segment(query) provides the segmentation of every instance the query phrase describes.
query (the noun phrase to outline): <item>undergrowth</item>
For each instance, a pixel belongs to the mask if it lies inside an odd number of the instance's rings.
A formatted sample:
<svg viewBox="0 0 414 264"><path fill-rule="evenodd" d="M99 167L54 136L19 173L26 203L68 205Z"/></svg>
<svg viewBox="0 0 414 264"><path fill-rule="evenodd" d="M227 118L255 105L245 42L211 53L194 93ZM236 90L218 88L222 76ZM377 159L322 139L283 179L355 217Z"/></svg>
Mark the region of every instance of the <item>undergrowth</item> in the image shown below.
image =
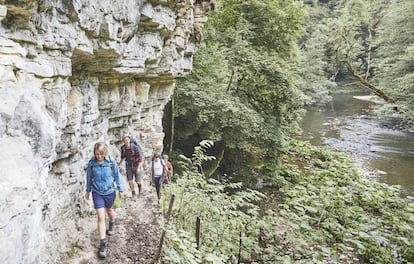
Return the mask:
<svg viewBox="0 0 414 264"><path fill-rule="evenodd" d="M188 170L177 177L177 181L164 189L164 197L168 198L175 194L175 202L169 222L163 224L167 234L163 260L168 263L248 263L412 263L414 256L414 206L403 201L399 196L399 190L386 184L376 182L359 175L353 167L352 160L342 154L313 146L300 141L292 141L283 160L280 170L276 172L272 180L276 186L272 191L277 197L254 190L244 188L241 183L225 183L205 178L193 165L199 168L201 162L210 158L199 152L191 158L183 158ZM196 217L201 220L200 237L196 237ZM164 199L162 203L163 208L167 206L168 199ZM207 148L209 144L201 146L202 150Z"/></svg>

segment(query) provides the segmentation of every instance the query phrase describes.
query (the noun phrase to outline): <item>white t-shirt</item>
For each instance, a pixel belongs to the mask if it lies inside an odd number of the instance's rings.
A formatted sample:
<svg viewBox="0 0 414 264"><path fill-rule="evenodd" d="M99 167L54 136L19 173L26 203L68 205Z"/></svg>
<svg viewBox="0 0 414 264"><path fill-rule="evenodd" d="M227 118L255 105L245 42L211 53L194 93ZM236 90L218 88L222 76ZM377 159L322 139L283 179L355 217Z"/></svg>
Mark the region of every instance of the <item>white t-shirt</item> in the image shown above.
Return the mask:
<svg viewBox="0 0 414 264"><path fill-rule="evenodd" d="M157 160L159 161L155 161L154 159L153 163L154 173L154 177L161 177L163 173L163 166L160 159Z"/></svg>

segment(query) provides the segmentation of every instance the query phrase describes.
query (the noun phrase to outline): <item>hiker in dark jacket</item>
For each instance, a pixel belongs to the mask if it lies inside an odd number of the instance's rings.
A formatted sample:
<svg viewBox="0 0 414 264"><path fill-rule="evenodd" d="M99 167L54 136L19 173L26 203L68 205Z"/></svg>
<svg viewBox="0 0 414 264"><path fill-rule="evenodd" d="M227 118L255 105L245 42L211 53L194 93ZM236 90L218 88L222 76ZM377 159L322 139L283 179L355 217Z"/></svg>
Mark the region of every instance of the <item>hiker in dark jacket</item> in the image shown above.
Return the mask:
<svg viewBox="0 0 414 264"><path fill-rule="evenodd" d="M135 182L137 183L139 194L141 193L142 189L143 162L143 158L140 153L137 145L131 143L131 137L128 135L123 137L122 142L124 143L121 148L121 158L118 162L118 165L120 165L124 159L125 161L126 174L130 189L132 193L133 198L136 194L135 189L134 178L135 176Z"/></svg>
<svg viewBox="0 0 414 264"><path fill-rule="evenodd" d="M116 191L113 183L114 181L119 192L120 197L122 197L124 189L119 176L119 169L115 160L108 153L108 149L106 144L102 142L99 142L94 145L93 153L94 151L94 156L88 163L86 178L86 191L85 198L89 201L91 192L93 197L94 207L96 209L98 230L100 241L99 256L105 258L107 253L107 246L106 233L110 236L114 231L114 226L116 215L115 211L113 209L114 202L116 197ZM106 230L105 217L105 212L107 213L109 220L109 225L108 230Z"/></svg>

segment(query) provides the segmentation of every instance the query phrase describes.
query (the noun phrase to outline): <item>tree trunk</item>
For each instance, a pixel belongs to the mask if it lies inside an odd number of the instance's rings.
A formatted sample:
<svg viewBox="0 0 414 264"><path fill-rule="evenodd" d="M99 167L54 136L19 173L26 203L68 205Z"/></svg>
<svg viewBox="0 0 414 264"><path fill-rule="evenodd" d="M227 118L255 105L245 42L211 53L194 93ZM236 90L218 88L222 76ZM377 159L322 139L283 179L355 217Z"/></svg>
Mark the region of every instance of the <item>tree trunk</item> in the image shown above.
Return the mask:
<svg viewBox="0 0 414 264"><path fill-rule="evenodd" d="M372 39L372 34L371 29L368 29L369 34L368 39L369 42L368 47L368 52L366 60L366 67L365 78L363 79L367 80L370 76L371 64L371 59L372 47L371 43Z"/></svg>
<svg viewBox="0 0 414 264"><path fill-rule="evenodd" d="M233 79L236 73L236 68L233 68L232 71L229 82L228 81L227 90L226 89L227 93L229 91L233 81Z"/></svg>
<svg viewBox="0 0 414 264"><path fill-rule="evenodd" d="M377 95L382 98L386 101L392 103L394 103L395 102L393 98L388 95L381 89L377 87L373 84L364 78L362 77L364 76L359 75L355 69L351 64L349 61L343 61L345 65L348 70L353 76L357 78L360 83L372 91Z"/></svg>
<svg viewBox="0 0 414 264"><path fill-rule="evenodd" d="M224 156L225 149L225 145L223 143L219 143L215 145L218 146L218 154L215 160L213 160L213 164L209 167L205 173L205 178L207 179L211 177L215 172L219 166Z"/></svg>
<svg viewBox="0 0 414 264"><path fill-rule="evenodd" d="M169 155L171 153L173 149L174 137L175 126L174 111L174 96L171 97L170 106L170 127L169 125L170 132L169 147L168 151Z"/></svg>
<svg viewBox="0 0 414 264"><path fill-rule="evenodd" d="M166 106L164 110L164 116L163 125L165 128L165 136L164 141L165 147L165 151L169 154L171 153L173 149L174 131L174 97L172 96L170 101Z"/></svg>

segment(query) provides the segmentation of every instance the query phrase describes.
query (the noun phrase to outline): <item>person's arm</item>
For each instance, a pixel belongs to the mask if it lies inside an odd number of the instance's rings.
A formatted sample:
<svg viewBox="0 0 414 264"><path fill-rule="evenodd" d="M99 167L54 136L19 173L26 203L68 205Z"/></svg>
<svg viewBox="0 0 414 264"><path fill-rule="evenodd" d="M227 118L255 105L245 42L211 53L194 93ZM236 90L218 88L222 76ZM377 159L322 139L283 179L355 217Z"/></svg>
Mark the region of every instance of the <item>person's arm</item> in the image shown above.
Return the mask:
<svg viewBox="0 0 414 264"><path fill-rule="evenodd" d="M93 161L89 161L88 164L86 172L86 188L85 199L89 200L90 199L90 195L92 187L92 169L91 162Z"/></svg>
<svg viewBox="0 0 414 264"><path fill-rule="evenodd" d="M136 158L135 162L137 163L137 167L136 170L138 174L142 168L143 160L143 158L140 153L139 150L138 146L134 145L135 148L134 149L135 155L134 155Z"/></svg>
<svg viewBox="0 0 414 264"><path fill-rule="evenodd" d="M120 177L119 168L117 164L114 159L113 166L114 166L113 170L114 168L114 180L116 184L118 191L119 191L121 196L122 196L123 191L124 193L124 188L121 181Z"/></svg>
<svg viewBox="0 0 414 264"><path fill-rule="evenodd" d="M168 179L168 175L169 171L167 163L165 161L161 155L160 158L159 157L162 166L163 168L162 176L161 180L162 182L166 179Z"/></svg>
<svg viewBox="0 0 414 264"><path fill-rule="evenodd" d="M170 178L172 178L173 174L173 167L171 162L168 162L169 164Z"/></svg>
<svg viewBox="0 0 414 264"><path fill-rule="evenodd" d="M150 178L149 176L150 180L150 185L153 185L154 184L153 179L153 158L151 161L151 165L150 174L149 172Z"/></svg>
<svg viewBox="0 0 414 264"><path fill-rule="evenodd" d="M124 161L126 157L125 156L124 148L126 147L122 146L121 149L121 157L117 159L117 165L119 166L122 162L123 161Z"/></svg>

